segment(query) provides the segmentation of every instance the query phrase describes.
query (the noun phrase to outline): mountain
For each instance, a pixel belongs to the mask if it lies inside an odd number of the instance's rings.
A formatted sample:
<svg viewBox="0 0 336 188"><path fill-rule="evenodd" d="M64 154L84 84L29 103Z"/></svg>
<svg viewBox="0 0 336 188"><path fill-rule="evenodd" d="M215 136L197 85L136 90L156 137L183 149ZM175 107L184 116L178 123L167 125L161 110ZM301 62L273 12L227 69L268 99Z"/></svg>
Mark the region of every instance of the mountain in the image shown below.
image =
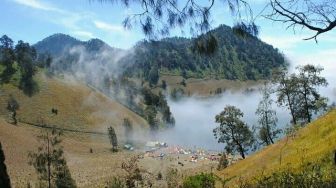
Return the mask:
<svg viewBox="0 0 336 188"><path fill-rule="evenodd" d="M115 53L121 51L121 49L113 48L111 47L103 41L99 39L91 39L87 41L81 41L68 35L59 33L50 36L40 41L33 45L37 51L37 52L41 54L45 53L49 53L52 57L57 58L68 55L71 50L75 47L84 47L84 49L88 52L95 53L101 51L107 51L110 53Z"/></svg>
<svg viewBox="0 0 336 188"><path fill-rule="evenodd" d="M69 64L77 63L80 55L71 53L71 49L77 46L82 46L86 51L86 56L91 55L90 61L95 61L106 62L113 58L113 62L118 61L119 65L128 77L139 77L156 85L160 75L179 75L185 78L191 77L198 78L209 78L236 80L255 80L268 78L274 68L282 67L286 65L283 55L276 49L257 38L252 36L244 37L239 36L228 26L222 25L217 28L197 38L185 38L179 37L167 38L157 41L140 41L131 49L125 51L111 47L99 39L94 39L87 41L81 41L64 34L56 34L46 38L34 45L39 53L49 52L54 58L58 58L59 62ZM209 38L215 36L217 43L217 47L215 52L210 55L206 55L195 52L195 44L204 38ZM100 54L106 58L101 59ZM58 66L63 69L66 66ZM119 55L121 51L124 55ZM109 57L104 56L109 53Z"/></svg>
<svg viewBox="0 0 336 188"><path fill-rule="evenodd" d="M283 55L276 49L257 38L252 36L244 37L239 36L229 27L221 24L221 26L197 38L190 39L177 37L164 39L159 41L153 42L144 41L136 45L132 54L123 59L126 62L132 62L127 70L129 75L139 75L150 81L153 73L160 72L161 74L178 75L185 77L204 78L210 77L215 78L222 78L232 80L255 80L267 78L270 76L272 69L280 67L286 66ZM217 49L213 54L207 55L201 54L194 50L195 44L204 38L210 40L213 36L217 42Z"/></svg>
<svg viewBox="0 0 336 188"><path fill-rule="evenodd" d="M60 34L55 34L50 36L35 44L34 46L38 53L48 53L55 57L62 55L64 52L75 46L83 44L82 43L82 42L68 35L63 34L59 33Z"/></svg>

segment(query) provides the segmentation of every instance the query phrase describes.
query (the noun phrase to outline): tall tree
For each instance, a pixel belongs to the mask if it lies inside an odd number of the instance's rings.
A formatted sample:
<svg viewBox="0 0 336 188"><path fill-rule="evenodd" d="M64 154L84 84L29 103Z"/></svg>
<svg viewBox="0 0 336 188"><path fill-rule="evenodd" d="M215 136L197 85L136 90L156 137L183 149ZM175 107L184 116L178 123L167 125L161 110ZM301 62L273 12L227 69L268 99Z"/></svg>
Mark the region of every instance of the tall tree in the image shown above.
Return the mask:
<svg viewBox="0 0 336 188"><path fill-rule="evenodd" d="M2 73L1 76L1 82L5 83L9 82L9 81L11 77L15 72L15 70L13 66L15 61L15 55L13 47L13 42L8 36L4 35L0 38L0 62L5 68Z"/></svg>
<svg viewBox="0 0 336 188"><path fill-rule="evenodd" d="M124 118L123 122L123 126L125 130L125 135L127 144L128 143L132 143L133 141L133 125L131 120L127 118Z"/></svg>
<svg viewBox="0 0 336 188"><path fill-rule="evenodd" d="M277 84L276 92L277 94L277 102L280 106L284 106L288 108L292 117L292 123L297 125L298 121L298 111L299 111L298 107L299 99L296 86L297 84L297 78L295 74L289 75L289 73L285 70L278 70L274 75L273 82Z"/></svg>
<svg viewBox="0 0 336 188"><path fill-rule="evenodd" d="M11 187L10 180L9 176L7 172L7 168L5 164L5 156L3 151L2 148L1 141L0 143L0 187L3 188L9 188Z"/></svg>
<svg viewBox="0 0 336 188"><path fill-rule="evenodd" d="M37 137L40 143L37 152L29 152L28 156L29 158L29 164L33 166L38 174L39 179L41 184L41 186L50 188L53 187L58 187L71 188L76 187L75 181L72 178L65 159L63 155L63 149L61 145L61 132L54 129L50 130L52 131L47 130Z"/></svg>
<svg viewBox="0 0 336 188"><path fill-rule="evenodd" d="M261 88L262 98L260 102L256 111L256 115L258 116L259 130L259 138L264 144L269 145L274 143L274 137L275 139L280 132L281 132L276 126L278 120L276 116L276 111L272 109L273 100L271 98L271 89L268 84L268 83L265 82L264 87Z"/></svg>
<svg viewBox="0 0 336 188"><path fill-rule="evenodd" d="M312 118L312 114L313 112L317 113L320 109L328 107L326 103L327 99L319 94L318 89L319 87L326 86L328 85L327 81L324 77L320 76L320 74L323 69L322 67L318 67L313 65L306 64L308 65L296 67L299 71L298 76L298 85L297 87L300 98L301 103L300 108L301 106L301 111L302 117L305 121L306 122L311 122Z"/></svg>
<svg viewBox="0 0 336 188"><path fill-rule="evenodd" d="M249 128L241 119L243 116L243 112L239 109L234 106L227 105L224 109L220 114L216 115L215 120L216 118L216 123L219 123L219 126L213 130L215 136L219 143L224 143L226 144L225 148L228 153L239 152L241 157L245 159L245 154L250 148L253 145L254 139L252 131Z"/></svg>
<svg viewBox="0 0 336 188"><path fill-rule="evenodd" d="M24 92L26 94L30 96L36 92L37 87L35 82L33 79L33 77L35 73L35 69L34 64L33 64L37 57L36 50L32 47L30 47L29 43L24 43L24 42L20 40L15 47L16 58L19 66L21 74L20 87Z"/></svg>
<svg viewBox="0 0 336 188"><path fill-rule="evenodd" d="M118 143L117 136L113 127L111 125L108 129L108 134L110 141L110 142L112 146L112 151L114 152L118 151Z"/></svg>

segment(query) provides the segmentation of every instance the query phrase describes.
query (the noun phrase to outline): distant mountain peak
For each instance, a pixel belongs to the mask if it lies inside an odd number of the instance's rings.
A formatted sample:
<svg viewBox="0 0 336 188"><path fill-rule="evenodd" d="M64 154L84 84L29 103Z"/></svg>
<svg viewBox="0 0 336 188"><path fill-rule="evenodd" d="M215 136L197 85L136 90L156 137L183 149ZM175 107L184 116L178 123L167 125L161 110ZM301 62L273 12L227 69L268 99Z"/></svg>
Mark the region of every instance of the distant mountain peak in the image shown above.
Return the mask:
<svg viewBox="0 0 336 188"><path fill-rule="evenodd" d="M38 52L39 53L48 53L55 57L61 56L63 53L76 46L83 46L89 51L110 50L114 50L114 49L103 41L97 38L91 39L87 41L82 41L75 38L69 35L61 33L56 33L36 43L34 46Z"/></svg>

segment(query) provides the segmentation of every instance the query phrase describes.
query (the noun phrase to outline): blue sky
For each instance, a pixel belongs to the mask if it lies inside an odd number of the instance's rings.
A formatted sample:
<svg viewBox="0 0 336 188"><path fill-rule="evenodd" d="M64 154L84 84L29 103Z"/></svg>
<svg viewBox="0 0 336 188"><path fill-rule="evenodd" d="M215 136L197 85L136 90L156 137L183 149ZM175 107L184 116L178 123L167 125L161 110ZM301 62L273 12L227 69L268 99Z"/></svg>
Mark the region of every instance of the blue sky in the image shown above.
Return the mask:
<svg viewBox="0 0 336 188"><path fill-rule="evenodd" d="M1 21L0 34L6 34L16 41L20 39L34 43L54 33L63 33L68 34L82 40L87 40L91 38L100 38L112 46L122 48L128 48L134 45L138 41L145 37L139 28L135 26L132 30L125 30L121 24L124 18L131 12L136 12L136 6L127 9L121 5L108 3L103 3L87 0L0 0L0 11ZM336 32L332 31L319 37L319 43L317 44L313 41L302 41L303 38L314 35L311 31L300 30L295 33L290 30L285 30L286 26L279 23L274 23L261 17L255 22L261 27L260 39L273 45L286 53L300 55L329 50L334 50L336 42ZM219 2L212 12L212 26L215 27L221 24L233 25L233 21L227 6L223 5L222 1L217 1ZM255 14L263 8L266 0L249 0L253 9ZM181 35L179 31L174 31L172 35Z"/></svg>
<svg viewBox="0 0 336 188"><path fill-rule="evenodd" d="M87 0L0 0L0 16L1 20L0 35L6 34L11 37L14 41L23 40L33 44L54 33L63 33L68 34L82 40L87 40L91 38L98 38L103 40L113 47L124 48L130 48L138 41L144 38L143 32L136 27L131 30L125 30L122 26L122 21L128 13L136 12L137 6L127 9L120 5L115 4L94 2ZM328 93L336 99L336 29L320 36L317 45L313 40L309 41L302 40L315 34L313 32L305 30L297 30L295 33L291 30L286 30L286 25L271 22L261 17L256 20L257 25L261 27L260 39L276 47L285 54L294 68L297 65L312 64L324 66L323 76L326 76L329 82ZM220 24L224 24L232 26L234 22L227 6L217 3L212 12L212 26L215 27ZM246 0L249 1L255 14L263 8L267 0ZM178 31L174 31L172 35L180 35ZM216 2L223 2L219 0Z"/></svg>

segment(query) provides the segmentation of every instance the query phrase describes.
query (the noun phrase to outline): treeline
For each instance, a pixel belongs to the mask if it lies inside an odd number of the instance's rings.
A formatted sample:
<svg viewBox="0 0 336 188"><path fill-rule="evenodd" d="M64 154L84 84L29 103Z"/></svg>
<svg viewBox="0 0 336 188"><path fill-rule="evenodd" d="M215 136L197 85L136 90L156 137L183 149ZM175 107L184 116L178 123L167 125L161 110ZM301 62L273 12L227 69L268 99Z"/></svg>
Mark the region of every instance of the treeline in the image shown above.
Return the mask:
<svg viewBox="0 0 336 188"><path fill-rule="evenodd" d="M18 41L15 45L12 39L5 35L0 38L0 79L1 84L10 83L10 82L19 87L25 94L30 96L38 91L38 86L33 77L36 72L38 66L42 67L50 65L51 61L51 57L49 55L45 54L38 55L34 47L30 46L30 44L22 41L22 40Z"/></svg>
<svg viewBox="0 0 336 188"><path fill-rule="evenodd" d="M277 125L278 120L277 117L276 112L273 108L274 102L270 96L274 93L277 97L277 104L288 109L292 117L291 125L285 132L290 132L298 126L303 126L312 121L313 115L327 110L327 98L321 96L318 90L319 87L328 85L326 79L320 75L323 68L311 65L306 65L297 67L298 73L289 74L286 70L279 71L274 74L274 78L271 83L265 83L264 87L261 89L262 99L259 103L256 113L258 117L258 125L252 129L241 119L244 115L241 110L234 106L227 105L222 112L215 117L217 123L219 123L219 126L213 130L214 134L219 143L226 143L225 149L227 153L239 153L243 159L245 158L247 152L253 150L261 145L268 145L273 144L275 139L277 139L282 130L279 129Z"/></svg>
<svg viewBox="0 0 336 188"><path fill-rule="evenodd" d="M217 49L210 57L199 53L195 53L194 46L198 39L176 38L169 38L158 41L143 41L138 43L134 48L133 52L129 55L122 59L120 64L127 66L126 73L129 76L134 76L143 78L152 84L156 84L158 80L160 72L178 74L185 78L192 77L204 78L211 76L215 78L221 78L233 80L253 80L269 78L273 69L286 66L283 55L278 50L254 37L250 37L242 38L236 35L230 27L223 25L201 37L207 37L211 35L217 39Z"/></svg>

